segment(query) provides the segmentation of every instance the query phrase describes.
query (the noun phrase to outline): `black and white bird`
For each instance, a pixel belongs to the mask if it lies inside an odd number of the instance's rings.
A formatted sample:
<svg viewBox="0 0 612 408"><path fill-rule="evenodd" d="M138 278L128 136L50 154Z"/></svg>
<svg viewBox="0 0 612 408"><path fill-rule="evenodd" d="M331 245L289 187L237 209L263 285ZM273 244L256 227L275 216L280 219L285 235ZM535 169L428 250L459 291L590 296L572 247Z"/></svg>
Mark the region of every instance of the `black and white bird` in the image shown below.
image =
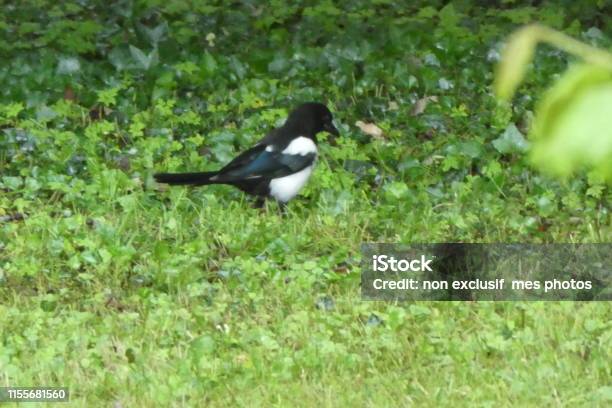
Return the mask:
<svg viewBox="0 0 612 408"><path fill-rule="evenodd" d="M311 176L317 156L317 133L325 131L335 136L340 135L333 123L332 113L323 103L309 102L301 105L291 112L284 125L272 131L252 147L239 155L219 171L188 173L161 173L153 175L157 182L173 185L195 185L226 184L234 186L247 193L258 197L258 204L262 204L266 197L273 198L283 205L296 196Z"/></svg>

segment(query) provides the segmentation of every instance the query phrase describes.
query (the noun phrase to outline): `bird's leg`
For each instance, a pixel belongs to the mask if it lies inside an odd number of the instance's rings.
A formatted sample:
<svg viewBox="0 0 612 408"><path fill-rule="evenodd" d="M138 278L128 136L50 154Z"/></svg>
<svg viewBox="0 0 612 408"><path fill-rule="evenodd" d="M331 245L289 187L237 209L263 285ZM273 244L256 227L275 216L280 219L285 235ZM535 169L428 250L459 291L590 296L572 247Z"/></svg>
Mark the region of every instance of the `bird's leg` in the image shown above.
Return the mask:
<svg viewBox="0 0 612 408"><path fill-rule="evenodd" d="M287 216L288 214L288 207L286 202L278 201L277 200L280 211L280 212L282 216Z"/></svg>
<svg viewBox="0 0 612 408"><path fill-rule="evenodd" d="M265 198L260 196L258 196L255 201L253 205L253 207L257 209L261 209L264 208L265 204Z"/></svg>

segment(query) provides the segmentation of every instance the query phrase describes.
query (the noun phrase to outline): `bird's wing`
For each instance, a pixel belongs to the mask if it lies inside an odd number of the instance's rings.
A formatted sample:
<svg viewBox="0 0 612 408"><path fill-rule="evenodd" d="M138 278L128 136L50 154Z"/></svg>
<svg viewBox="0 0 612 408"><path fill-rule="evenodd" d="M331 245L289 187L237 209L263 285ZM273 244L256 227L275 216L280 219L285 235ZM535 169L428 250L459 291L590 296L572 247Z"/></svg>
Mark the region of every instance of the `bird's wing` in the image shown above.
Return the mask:
<svg viewBox="0 0 612 408"><path fill-rule="evenodd" d="M220 173L227 172L241 168L257 159L258 155L265 151L266 147L274 142L279 136L278 129L273 129L269 133L256 143L254 146L240 154L231 161L222 169L221 169Z"/></svg>
<svg viewBox="0 0 612 408"><path fill-rule="evenodd" d="M267 178L274 178L283 177L297 172L307 167L313 163L316 157L316 153L312 153L304 155L290 155L279 152L266 150L266 145L257 145L246 151L237 157L220 171L215 180L228 182L248 179Z"/></svg>
<svg viewBox="0 0 612 408"><path fill-rule="evenodd" d="M265 152L266 145L261 143L256 144L256 145L240 154L232 160L225 166L221 169L219 173L228 173L234 170L242 168L257 159L259 155Z"/></svg>

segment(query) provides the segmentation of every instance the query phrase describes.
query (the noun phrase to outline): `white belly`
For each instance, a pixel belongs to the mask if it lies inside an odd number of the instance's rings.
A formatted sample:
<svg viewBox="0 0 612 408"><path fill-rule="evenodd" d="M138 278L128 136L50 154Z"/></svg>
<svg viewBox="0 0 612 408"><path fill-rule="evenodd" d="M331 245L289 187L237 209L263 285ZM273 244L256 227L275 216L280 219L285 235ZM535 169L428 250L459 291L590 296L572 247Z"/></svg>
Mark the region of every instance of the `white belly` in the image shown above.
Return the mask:
<svg viewBox="0 0 612 408"><path fill-rule="evenodd" d="M272 179L270 183L270 195L280 202L287 202L297 195L298 193L308 180L312 172L314 164L313 164L294 174L280 178Z"/></svg>

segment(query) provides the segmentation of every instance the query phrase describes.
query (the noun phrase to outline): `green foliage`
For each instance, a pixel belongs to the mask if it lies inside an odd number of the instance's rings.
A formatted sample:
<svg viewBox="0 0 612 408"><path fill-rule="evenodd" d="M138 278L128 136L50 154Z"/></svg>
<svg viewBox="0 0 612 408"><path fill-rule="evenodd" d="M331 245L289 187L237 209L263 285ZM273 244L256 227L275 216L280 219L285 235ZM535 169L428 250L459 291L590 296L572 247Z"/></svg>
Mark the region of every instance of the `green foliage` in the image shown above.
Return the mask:
<svg viewBox="0 0 612 408"><path fill-rule="evenodd" d="M496 93L500 98L505 100L510 99L527 72L528 64L532 61L539 38L540 26L531 25L524 27L512 34L509 38L504 51L504 55L501 62L498 66L498 71L496 75L495 87Z"/></svg>
<svg viewBox="0 0 612 408"><path fill-rule="evenodd" d="M489 90L500 43L517 25L538 19L604 49L611 45L604 7L543 2L538 8L507 1L495 9L485 2L299 1L240 2L164 0L101 2L32 0L3 5L0 23L0 204L0 374L7 385L69 385L75 406L396 406L444 406L456 400L468 405L546 406L551 405L604 406L609 403L610 307L607 303L456 303L389 304L359 301L360 242L607 242L611 237L609 187L597 171L561 183L531 170L523 151L537 142L522 137L531 126L534 103L567 64L566 56L550 49L534 54L533 68L513 105L498 102ZM330 105L342 135L332 147L322 134L321 155L310 183L281 218L273 202L260 212L239 192L224 186L194 189L157 186L150 177L155 171L214 170L282 121L292 105L317 99ZM562 100L575 92L568 87L546 111L557 120L557 111L586 108ZM381 130L369 135L354 125L359 120Z"/></svg>
<svg viewBox="0 0 612 408"><path fill-rule="evenodd" d="M510 124L504 132L499 138L492 141L492 143L496 150L502 153L525 152L528 148L528 144L521 133L514 124Z"/></svg>
<svg viewBox="0 0 612 408"><path fill-rule="evenodd" d="M566 73L544 98L538 110L533 126L533 138L538 142L534 147L532 158L540 167L560 175L567 176L575 169L586 165L612 182L612 70L594 66L576 66Z"/></svg>
<svg viewBox="0 0 612 408"><path fill-rule="evenodd" d="M513 94L525 75L529 63L532 59L538 42L544 41L576 55L587 61L590 65L582 64L572 68L556 82L552 89L545 94L537 110L531 133L535 143L531 154L534 164L542 170L565 177L577 170L585 167L596 172L605 179L612 182L612 54L572 39L557 31L536 25L529 25L518 30L509 38L502 60L498 66L495 86L497 95L502 99L509 99Z"/></svg>

